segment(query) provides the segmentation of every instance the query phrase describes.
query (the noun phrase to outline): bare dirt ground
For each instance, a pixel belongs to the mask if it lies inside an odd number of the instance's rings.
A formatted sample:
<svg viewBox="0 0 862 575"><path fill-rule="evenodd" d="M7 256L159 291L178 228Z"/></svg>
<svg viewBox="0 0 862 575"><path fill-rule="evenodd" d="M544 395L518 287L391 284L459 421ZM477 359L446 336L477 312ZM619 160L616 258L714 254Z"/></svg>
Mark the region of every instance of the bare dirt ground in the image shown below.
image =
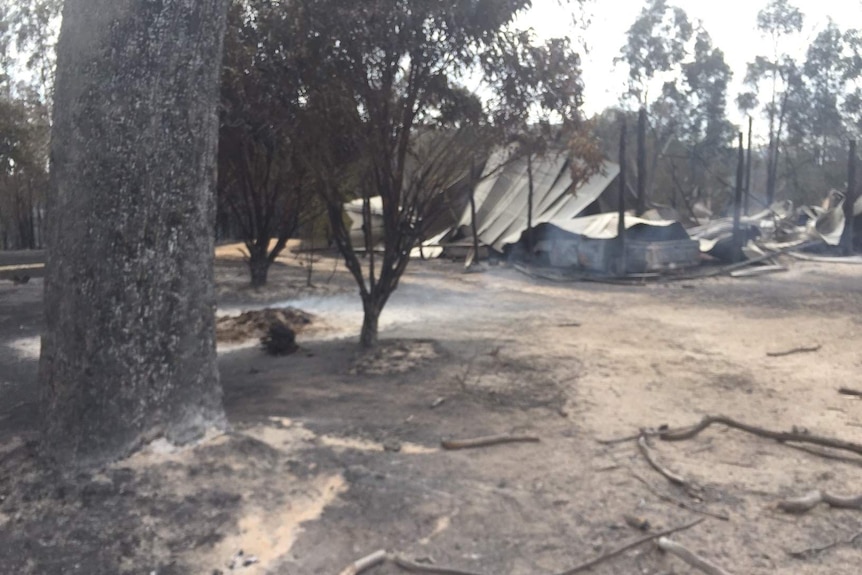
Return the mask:
<svg viewBox="0 0 862 575"><path fill-rule="evenodd" d="M788 273L745 279L721 278L632 287L536 281L503 266L465 275L460 264L443 261L413 263L381 319L381 348L366 355L355 344L362 317L356 291L340 265L327 284L334 260L321 255L309 288L297 259L288 255L272 271L270 288L256 293L244 288L242 262L223 250L217 266L223 314L286 304L313 314L313 328L299 334L300 351L287 357L266 357L253 342L223 347L220 359L226 407L233 429L181 450L160 442L97 473L61 477L41 469L35 461L36 400L33 337L38 336L41 279L22 286L0 283L0 573L337 574L355 559L382 548L418 560L489 575L557 574L642 535L623 520L626 514L648 519L652 532L706 517L705 522L672 537L733 574L859 574L862 539L794 557L793 553L845 541L862 531L862 511L821 505L801 516L777 510L778 501L818 488L841 495L862 495L862 459L848 452L834 460L717 425L681 443L652 439L652 451L662 464L700 488L695 492L673 485L647 465L634 442L602 443L649 427L690 425L707 414L721 414L779 431L795 429L862 443L862 400L837 393L839 386L861 389L862 268L791 261ZM648 543L592 568L591 573L693 574L699 572ZM530 434L542 441L456 451L440 450L440 439L474 437L503 433ZM772 357L766 353L820 345L819 351ZM378 575L402 572L389 562L368 572Z"/></svg>

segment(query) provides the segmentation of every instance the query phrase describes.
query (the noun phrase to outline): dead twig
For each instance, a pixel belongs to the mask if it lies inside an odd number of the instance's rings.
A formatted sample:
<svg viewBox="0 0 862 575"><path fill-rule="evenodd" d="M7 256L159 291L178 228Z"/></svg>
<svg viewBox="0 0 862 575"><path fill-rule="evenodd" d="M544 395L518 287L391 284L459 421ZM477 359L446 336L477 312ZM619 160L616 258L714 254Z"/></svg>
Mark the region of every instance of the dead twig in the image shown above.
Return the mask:
<svg viewBox="0 0 862 575"><path fill-rule="evenodd" d="M845 509L862 509L862 495L852 497L835 495L821 490L814 490L800 497L786 499L778 503L778 508L788 513L804 513L812 509L821 502L833 507Z"/></svg>
<svg viewBox="0 0 862 575"><path fill-rule="evenodd" d="M855 544L856 540L862 538L862 530L848 539L834 541L826 545L818 547L814 547L798 551L788 551L787 553L792 557L799 559L803 559L838 546Z"/></svg>
<svg viewBox="0 0 862 575"><path fill-rule="evenodd" d="M666 430L665 426L658 429L660 430L643 429L636 433L616 438L602 439L597 437L596 442L602 445L614 445L636 440L642 436L651 437L659 435Z"/></svg>
<svg viewBox="0 0 862 575"><path fill-rule="evenodd" d="M338 575L357 575L369 569L382 563L387 559L387 555L386 551L381 549L354 562L341 571Z"/></svg>
<svg viewBox="0 0 862 575"><path fill-rule="evenodd" d="M843 388L839 388L838 393L844 395L854 396L858 397L862 397L862 390L858 390L849 388L841 387Z"/></svg>
<svg viewBox="0 0 862 575"><path fill-rule="evenodd" d="M652 534L643 536L590 560L556 575L572 575L586 570L592 567L615 557L633 548L655 539L688 529L697 525L705 520L705 518L700 518L692 522L676 527L671 528Z"/></svg>
<svg viewBox="0 0 862 575"><path fill-rule="evenodd" d="M719 415L720 416L706 416L696 425L684 429L666 431L659 434L660 439L667 441L678 441L692 438L713 424L720 424L747 432L751 434L782 442L807 443L851 452L862 455L862 444L831 438L814 435L804 432L797 431L785 432L779 432L739 422L728 417Z"/></svg>
<svg viewBox="0 0 862 575"><path fill-rule="evenodd" d="M648 490L660 499L690 511L724 521L729 521L729 516L722 513L716 513L696 507L683 500L675 498L667 494L661 492L655 488L645 479L631 470L629 470L632 476L646 486Z"/></svg>
<svg viewBox="0 0 862 575"><path fill-rule="evenodd" d="M505 434L489 436L467 439L442 440L441 445L444 449L452 450L490 446L507 443L528 442L535 443L540 441L539 437L532 436Z"/></svg>
<svg viewBox="0 0 862 575"><path fill-rule="evenodd" d="M825 449L821 449L816 447L812 447L803 445L787 444L788 447L802 451L828 459L842 462L858 466L862 466L862 458L847 456L830 452Z"/></svg>
<svg viewBox="0 0 862 575"><path fill-rule="evenodd" d="M641 433L637 433L617 438L603 439L596 439L597 442L602 445L614 445L624 443L631 441L636 440L644 434Z"/></svg>
<svg viewBox="0 0 862 575"><path fill-rule="evenodd" d="M393 562L399 567L410 572L425 573L441 575L482 575L475 572L461 570L452 568L421 564L409 561L401 556L397 555L393 557Z"/></svg>
<svg viewBox="0 0 862 575"><path fill-rule="evenodd" d="M698 569L709 575L730 575L729 572L711 563L682 545L671 540L665 537L660 537L657 542L659 548L668 553L675 555L689 565Z"/></svg>
<svg viewBox="0 0 862 575"><path fill-rule="evenodd" d="M638 439L637 444L640 451L650 466L675 485L682 487L691 495L697 491L696 487L680 475L668 469L660 464L652 453L650 449L645 435L641 435Z"/></svg>
<svg viewBox="0 0 862 575"><path fill-rule="evenodd" d="M770 357L780 357L800 353L807 353L816 352L820 350L822 346L819 344L815 346L805 347L799 347L790 349L785 351L771 352L767 352L766 355Z"/></svg>

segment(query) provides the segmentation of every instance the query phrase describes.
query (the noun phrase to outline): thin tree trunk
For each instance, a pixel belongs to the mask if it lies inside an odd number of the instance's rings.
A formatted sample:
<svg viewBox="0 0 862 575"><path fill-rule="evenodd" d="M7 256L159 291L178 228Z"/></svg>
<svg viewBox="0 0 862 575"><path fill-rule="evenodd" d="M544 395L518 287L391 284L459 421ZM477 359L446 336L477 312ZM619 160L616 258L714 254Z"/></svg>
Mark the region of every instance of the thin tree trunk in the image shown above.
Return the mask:
<svg viewBox="0 0 862 575"><path fill-rule="evenodd" d="M370 300L363 302L364 314L360 337L360 345L364 348L369 349L375 347L378 341L378 331L379 317L382 311L382 306Z"/></svg>
<svg viewBox="0 0 862 575"><path fill-rule="evenodd" d="M617 267L616 271L618 275L622 276L626 274L627 263L626 260L625 216L626 168L626 146L627 130L626 119L622 115L619 146L619 156L620 172L619 176L618 207L617 241L618 251Z"/></svg>
<svg viewBox="0 0 862 575"><path fill-rule="evenodd" d="M188 442L225 423L215 351L213 266L218 83L226 12L226 0L174 0L166 3L141 0L66 0L59 43L51 155L52 165L48 202L45 322L39 377L44 400L43 445L47 454L67 467L99 465L129 453L147 439L161 435L177 443Z"/></svg>
<svg viewBox="0 0 862 575"><path fill-rule="evenodd" d="M646 172L646 130L647 116L646 109L642 106L639 111L638 118L637 149L637 186L636 215L640 216L645 212L646 208L647 173Z"/></svg>
<svg viewBox="0 0 862 575"><path fill-rule="evenodd" d="M749 215L750 191L752 160L752 147L753 125L753 118L749 115L748 119L749 121L748 136L746 162L745 173L744 196L744 213L747 217Z"/></svg>
<svg viewBox="0 0 862 575"><path fill-rule="evenodd" d="M271 261L267 252L267 246L258 246L256 245L251 248L248 262L250 275L250 282L252 287L257 288L266 285Z"/></svg>
<svg viewBox="0 0 862 575"><path fill-rule="evenodd" d="M471 215L471 226L474 256L474 262L478 263L480 261L479 252L479 240L477 227L475 193L476 182L478 181L478 176L476 172L475 160L471 160L470 175L470 189L469 196Z"/></svg>
<svg viewBox="0 0 862 575"><path fill-rule="evenodd" d="M527 157L528 190L527 205L527 260L532 262L534 250L532 214L533 216L533 205L534 187L532 169L532 153L529 153Z"/></svg>
<svg viewBox="0 0 862 575"><path fill-rule="evenodd" d="M854 236L855 228L854 208L857 197L856 190L857 141L853 138L849 143L847 190L844 202L844 207L845 227L841 241L842 251L845 256L851 256L853 253L855 240Z"/></svg>

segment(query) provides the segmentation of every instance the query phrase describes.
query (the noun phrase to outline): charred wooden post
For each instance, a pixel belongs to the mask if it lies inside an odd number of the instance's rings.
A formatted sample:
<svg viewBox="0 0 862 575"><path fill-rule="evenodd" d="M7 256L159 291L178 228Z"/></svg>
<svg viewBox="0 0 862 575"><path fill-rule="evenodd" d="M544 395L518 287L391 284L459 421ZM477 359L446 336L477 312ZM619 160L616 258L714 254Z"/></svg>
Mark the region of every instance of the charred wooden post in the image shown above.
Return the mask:
<svg viewBox="0 0 862 575"><path fill-rule="evenodd" d="M751 190L750 191L751 171L752 140L753 132L753 118L749 115L748 141L746 162L745 171L744 200L744 214L749 216L749 205Z"/></svg>
<svg viewBox="0 0 862 575"><path fill-rule="evenodd" d="M621 119L621 126L619 150L619 162L620 166L618 204L618 217L617 238L618 252L617 271L618 275L625 275L626 271L625 221L625 201L626 179L626 149L627 127L624 115Z"/></svg>
<svg viewBox="0 0 862 575"><path fill-rule="evenodd" d="M532 169L532 153L527 154L528 193L527 220L527 259L532 261L534 244L533 239L532 217L533 207L533 197L534 191Z"/></svg>
<svg viewBox="0 0 862 575"><path fill-rule="evenodd" d="M642 215L646 209L646 183L647 181L645 139L646 141L646 121L647 123L646 109L641 107L639 111L638 120L637 151L637 168L638 174L637 191L638 193L636 211L637 215Z"/></svg>
<svg viewBox="0 0 862 575"><path fill-rule="evenodd" d="M854 234L854 205L856 201L856 159L857 154L856 147L856 140L849 140L850 147L848 165L848 170L847 191L844 203L844 208L845 226L842 238L842 248L843 254L848 256L853 254Z"/></svg>
<svg viewBox="0 0 862 575"><path fill-rule="evenodd" d="M478 175L476 172L475 160L471 160L470 173L470 189L469 196L471 215L471 222L473 245L473 261L478 263L480 259L479 256L479 241L477 227L475 196L475 185L478 180Z"/></svg>
<svg viewBox="0 0 862 575"><path fill-rule="evenodd" d="M740 227L744 166L745 163L743 141L743 134L739 131L738 138L738 158L734 201L733 222L734 263L740 260L743 240Z"/></svg>

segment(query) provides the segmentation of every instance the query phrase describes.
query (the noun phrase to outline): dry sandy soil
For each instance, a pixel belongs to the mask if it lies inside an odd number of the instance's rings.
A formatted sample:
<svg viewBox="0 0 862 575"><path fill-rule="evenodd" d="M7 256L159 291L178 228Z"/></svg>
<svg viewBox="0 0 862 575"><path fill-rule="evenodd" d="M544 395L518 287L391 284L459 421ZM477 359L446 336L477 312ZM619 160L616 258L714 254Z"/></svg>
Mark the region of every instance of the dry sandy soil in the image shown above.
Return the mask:
<svg viewBox="0 0 862 575"><path fill-rule="evenodd" d="M245 269L229 250L223 250L217 266L223 315L270 305L289 305L312 314L312 327L299 335L300 352L286 357L266 357L253 342L223 346L220 356L225 404L233 429L180 450L158 440L141 452L97 472L65 478L40 468L34 457L36 420L34 337L38 335L41 279L22 286L0 284L0 573L335 575L351 562L380 548L409 558L488 575L557 574L644 534L626 523L625 514L646 518L653 532L704 517L701 523L672 537L733 574L859 574L862 563L862 537L844 544L862 530L862 511L821 506L798 516L779 511L777 502L818 488L841 495L862 495L862 459L848 452L832 459L717 425L684 442L650 441L656 458L691 484L691 490L670 483L647 464L634 441L602 442L666 424L673 427L693 424L707 414L721 414L775 430L796 430L862 443L862 400L837 393L839 386L861 388L862 268L791 261L788 273L745 279L720 278L641 286L538 282L502 266L466 275L459 264L443 261L413 263L382 318L380 349L362 355L355 345L362 315L354 288L340 266L327 284L334 260L321 255L309 288L296 258L284 257L272 272L270 288L256 293L242 287ZM647 543L592 568L591 573L693 574L699 572ZM441 450L440 440L502 433L530 434L541 441L456 451ZM819 351L772 357L767 353L820 345ZM400 573L388 562L368 572L377 575Z"/></svg>

